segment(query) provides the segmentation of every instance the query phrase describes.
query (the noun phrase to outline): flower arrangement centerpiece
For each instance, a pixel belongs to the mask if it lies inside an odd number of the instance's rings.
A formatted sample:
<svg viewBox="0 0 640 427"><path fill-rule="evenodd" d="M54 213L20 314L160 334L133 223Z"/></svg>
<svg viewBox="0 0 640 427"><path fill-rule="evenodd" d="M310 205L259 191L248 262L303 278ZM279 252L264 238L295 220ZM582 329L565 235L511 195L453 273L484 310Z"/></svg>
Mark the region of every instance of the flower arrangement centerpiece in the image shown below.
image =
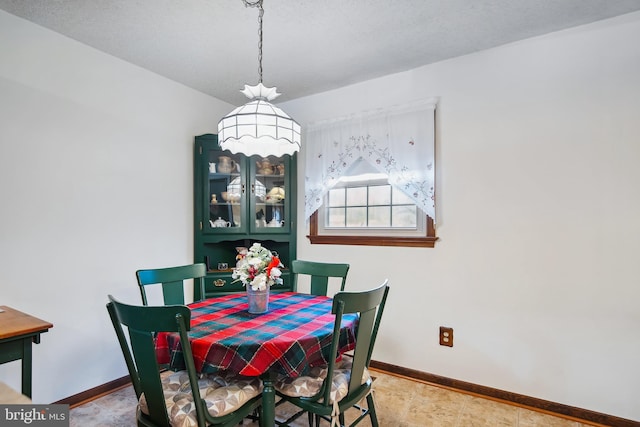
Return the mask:
<svg viewBox="0 0 640 427"><path fill-rule="evenodd" d="M283 266L278 256L257 242L248 249L244 248L236 248L239 253L236 257L238 261L233 271L232 276L234 282L241 281L243 285L255 291L267 289L275 284L282 284L283 282L281 277L282 273L281 269Z"/></svg>

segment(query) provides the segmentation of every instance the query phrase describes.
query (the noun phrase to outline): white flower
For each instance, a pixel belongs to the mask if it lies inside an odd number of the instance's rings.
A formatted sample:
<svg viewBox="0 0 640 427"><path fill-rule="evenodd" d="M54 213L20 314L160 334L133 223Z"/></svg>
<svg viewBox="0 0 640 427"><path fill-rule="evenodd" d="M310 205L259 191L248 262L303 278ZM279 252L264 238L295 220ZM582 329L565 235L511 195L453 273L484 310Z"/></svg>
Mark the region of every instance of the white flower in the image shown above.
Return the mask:
<svg viewBox="0 0 640 427"><path fill-rule="evenodd" d="M247 262L250 266L259 267L263 262L263 260L259 258L249 258L247 261Z"/></svg>
<svg viewBox="0 0 640 427"><path fill-rule="evenodd" d="M281 270L279 268L275 267L271 269L271 275L273 279L277 281L277 280L282 274Z"/></svg>
<svg viewBox="0 0 640 427"><path fill-rule="evenodd" d="M238 250L237 263L233 271L232 276L234 282L241 281L245 286L249 285L255 290L263 290L270 286L283 283L281 269L282 265L276 255L266 248L262 247L261 243L255 242L248 250L245 248L235 248Z"/></svg>
<svg viewBox="0 0 640 427"><path fill-rule="evenodd" d="M253 290L265 290L267 287L267 278L265 273L261 273L256 276L250 284Z"/></svg>

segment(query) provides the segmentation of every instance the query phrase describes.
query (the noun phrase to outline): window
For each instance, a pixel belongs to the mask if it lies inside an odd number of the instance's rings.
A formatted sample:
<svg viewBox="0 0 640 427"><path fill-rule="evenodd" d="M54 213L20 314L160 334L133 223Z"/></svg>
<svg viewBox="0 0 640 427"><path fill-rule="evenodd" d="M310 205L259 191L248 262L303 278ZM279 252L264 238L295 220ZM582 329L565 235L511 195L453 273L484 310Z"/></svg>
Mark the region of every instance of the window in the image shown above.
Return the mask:
<svg viewBox="0 0 640 427"><path fill-rule="evenodd" d="M393 246L421 246L432 247L436 239L432 221L416 206L415 202L404 193L390 185L385 174L372 172L360 173L348 173L340 178L333 188L327 192L323 204L311 219L317 227L311 229L310 239L312 243L321 243ZM360 170L366 162L360 161L356 169Z"/></svg>
<svg viewBox="0 0 640 427"><path fill-rule="evenodd" d="M435 102L423 102L306 125L305 180L305 217L310 219L310 243L433 247L436 240L433 220L435 211L435 156Z"/></svg>
<svg viewBox="0 0 640 427"><path fill-rule="evenodd" d="M416 227L416 206L410 199L388 184L379 184L362 182L358 184L331 189L328 193L325 211L326 217L325 227L339 229L355 228L384 229L403 229Z"/></svg>

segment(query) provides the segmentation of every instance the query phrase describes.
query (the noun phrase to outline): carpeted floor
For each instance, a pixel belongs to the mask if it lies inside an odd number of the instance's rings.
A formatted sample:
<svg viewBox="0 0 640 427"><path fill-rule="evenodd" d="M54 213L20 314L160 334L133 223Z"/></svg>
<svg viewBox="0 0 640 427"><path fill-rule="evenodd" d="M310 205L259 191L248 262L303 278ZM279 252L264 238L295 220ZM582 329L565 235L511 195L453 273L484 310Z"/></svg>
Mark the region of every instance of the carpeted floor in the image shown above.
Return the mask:
<svg viewBox="0 0 640 427"><path fill-rule="evenodd" d="M376 377L374 384L376 406L380 427L479 427L483 426L500 427L586 427L590 425L545 414L524 408L452 391L447 389L375 371L371 374ZM136 400L132 387L128 386L102 397L74 408L70 412L70 427L135 427ZM295 427L307 426L306 416L296 420ZM277 411L282 415L289 412L294 408L281 405ZM368 418L357 426L372 427ZM245 421L245 425L254 427L258 424ZM349 422L348 411L346 417Z"/></svg>

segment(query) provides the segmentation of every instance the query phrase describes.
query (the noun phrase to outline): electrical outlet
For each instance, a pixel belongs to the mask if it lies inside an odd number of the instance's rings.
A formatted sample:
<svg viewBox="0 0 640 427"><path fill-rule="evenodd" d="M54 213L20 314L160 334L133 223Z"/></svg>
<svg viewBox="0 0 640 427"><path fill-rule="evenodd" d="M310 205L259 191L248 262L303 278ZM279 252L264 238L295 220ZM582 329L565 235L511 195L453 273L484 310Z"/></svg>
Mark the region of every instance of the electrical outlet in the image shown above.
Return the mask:
<svg viewBox="0 0 640 427"><path fill-rule="evenodd" d="M439 344L443 346L453 347L453 328L447 327L443 327L441 326L439 330L440 330L439 335Z"/></svg>

